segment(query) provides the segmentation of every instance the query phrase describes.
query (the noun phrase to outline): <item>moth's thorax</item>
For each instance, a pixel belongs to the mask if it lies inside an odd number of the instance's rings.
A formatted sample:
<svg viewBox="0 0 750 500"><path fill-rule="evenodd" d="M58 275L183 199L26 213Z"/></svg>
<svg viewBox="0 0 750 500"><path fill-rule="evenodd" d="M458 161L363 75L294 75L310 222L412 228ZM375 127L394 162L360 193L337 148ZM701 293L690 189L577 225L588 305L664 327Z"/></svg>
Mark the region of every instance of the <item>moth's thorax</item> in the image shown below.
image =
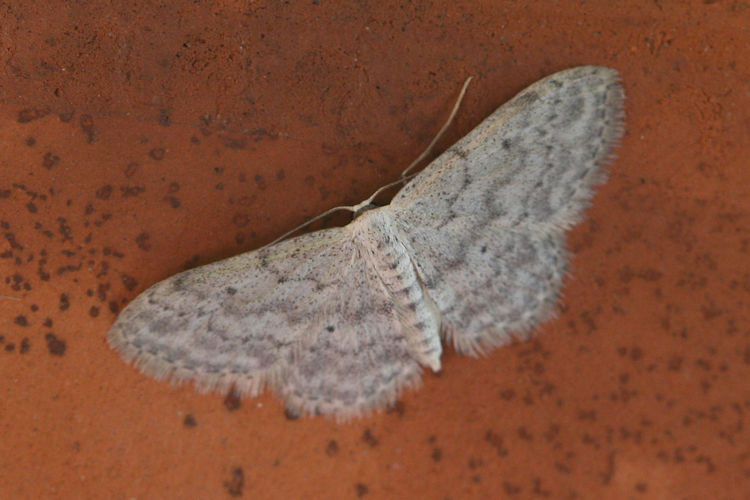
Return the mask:
<svg viewBox="0 0 750 500"><path fill-rule="evenodd" d="M357 213L355 218L349 226L355 238L367 240L383 235L393 234L394 230L393 219L391 211L388 206L365 210Z"/></svg>
<svg viewBox="0 0 750 500"><path fill-rule="evenodd" d="M398 235L398 229L391 212L386 206L364 212L350 224L353 239L358 243L364 258L370 261L373 266L388 275L392 274L391 266L394 265L394 259L402 263L402 268L410 261L409 256L405 247Z"/></svg>

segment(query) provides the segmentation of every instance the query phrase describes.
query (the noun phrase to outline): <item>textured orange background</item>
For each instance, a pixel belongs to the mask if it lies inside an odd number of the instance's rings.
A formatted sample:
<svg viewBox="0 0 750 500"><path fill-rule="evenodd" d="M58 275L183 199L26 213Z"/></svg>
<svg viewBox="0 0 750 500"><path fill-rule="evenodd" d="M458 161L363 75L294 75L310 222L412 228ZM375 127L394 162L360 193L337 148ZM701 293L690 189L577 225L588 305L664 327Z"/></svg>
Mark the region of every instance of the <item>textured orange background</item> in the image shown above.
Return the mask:
<svg viewBox="0 0 750 500"><path fill-rule="evenodd" d="M750 4L745 1L667 2L436 2L405 6L398 2L290 2L81 2L2 2L0 10L0 498L422 498L438 500L480 498L750 498L750 330L747 306L750 295L750 71ZM393 411L341 425L323 418L288 420L273 395L239 402L151 380L121 361L104 340L118 310L141 290L181 269L258 247L327 207L355 202L392 179L423 149L445 118L465 77L476 76L455 123L439 147L445 148L526 85L552 72L580 64L605 64L621 71L627 95L626 132L609 182L599 190L586 220L570 234L575 256L559 317L541 326L535 341L499 349L480 361L446 352L441 376L425 375L423 389L406 393Z"/></svg>

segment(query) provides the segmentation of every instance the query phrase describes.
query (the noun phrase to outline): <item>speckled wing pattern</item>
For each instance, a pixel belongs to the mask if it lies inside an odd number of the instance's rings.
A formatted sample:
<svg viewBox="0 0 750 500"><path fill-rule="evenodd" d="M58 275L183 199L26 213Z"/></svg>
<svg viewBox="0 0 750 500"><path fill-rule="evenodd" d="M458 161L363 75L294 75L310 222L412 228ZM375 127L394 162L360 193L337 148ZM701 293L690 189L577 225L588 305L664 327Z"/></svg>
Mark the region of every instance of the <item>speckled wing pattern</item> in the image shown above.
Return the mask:
<svg viewBox="0 0 750 500"><path fill-rule="evenodd" d="M586 65L551 75L523 91L424 169L399 192L388 206L364 212L347 226L315 232L179 274L148 288L123 310L107 336L112 347L148 375L173 382L194 381L199 390L234 391L252 397L269 385L282 399L291 414L327 414L344 420L393 403L404 387L418 385L421 365L439 371L443 337L462 353L474 355L528 334L529 330L553 312L567 262L563 233L577 222L592 195L594 186L605 178L603 169L612 147L622 134L623 94L616 70Z"/></svg>

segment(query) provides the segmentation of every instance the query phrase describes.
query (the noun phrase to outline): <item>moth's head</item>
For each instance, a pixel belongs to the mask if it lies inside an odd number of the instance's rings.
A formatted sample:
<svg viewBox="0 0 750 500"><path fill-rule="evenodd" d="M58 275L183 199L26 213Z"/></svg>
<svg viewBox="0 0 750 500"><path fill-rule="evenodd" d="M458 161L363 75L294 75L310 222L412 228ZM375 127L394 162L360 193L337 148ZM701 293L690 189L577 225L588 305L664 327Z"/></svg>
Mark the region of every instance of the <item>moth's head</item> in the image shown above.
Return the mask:
<svg viewBox="0 0 750 500"><path fill-rule="evenodd" d="M380 206L372 202L368 202L368 203L360 206L356 206L352 214L352 221L358 217L365 212L371 210L378 208Z"/></svg>

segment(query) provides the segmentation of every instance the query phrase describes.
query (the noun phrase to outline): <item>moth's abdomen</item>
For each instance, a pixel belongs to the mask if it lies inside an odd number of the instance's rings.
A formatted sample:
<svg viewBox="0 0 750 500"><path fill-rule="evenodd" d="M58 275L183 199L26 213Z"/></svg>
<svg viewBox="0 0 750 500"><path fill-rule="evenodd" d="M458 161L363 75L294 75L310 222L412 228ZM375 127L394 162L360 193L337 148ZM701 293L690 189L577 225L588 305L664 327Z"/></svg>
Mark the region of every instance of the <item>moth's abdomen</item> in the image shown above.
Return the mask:
<svg viewBox="0 0 750 500"><path fill-rule="evenodd" d="M403 332L416 359L421 363L436 371L440 369L440 357L442 350L440 339L440 315L431 299L426 294L418 277L411 257L402 242L398 240L388 209L376 209L368 212L356 219L353 228L356 241L360 244L365 258L395 304L403 328Z"/></svg>

